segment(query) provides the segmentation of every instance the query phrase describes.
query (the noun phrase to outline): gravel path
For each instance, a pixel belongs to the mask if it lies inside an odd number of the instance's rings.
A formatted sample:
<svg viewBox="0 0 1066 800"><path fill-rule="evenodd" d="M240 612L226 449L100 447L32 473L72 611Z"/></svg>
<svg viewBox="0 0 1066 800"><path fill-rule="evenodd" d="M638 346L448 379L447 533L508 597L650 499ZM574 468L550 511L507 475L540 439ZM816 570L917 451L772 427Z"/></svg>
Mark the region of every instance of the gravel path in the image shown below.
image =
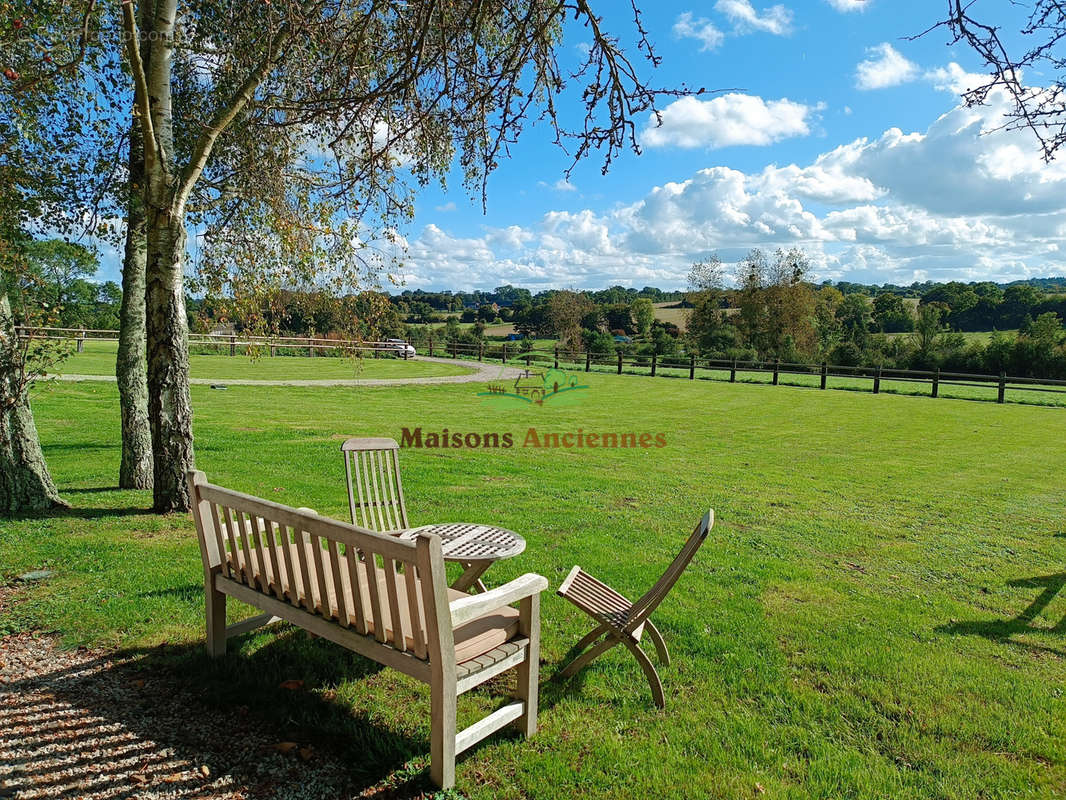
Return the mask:
<svg viewBox="0 0 1066 800"><path fill-rule="evenodd" d="M481 383L500 378L515 378L522 374L522 369L492 363L418 356L414 360L454 365L471 369L472 373L463 375L405 378L371 379L273 380L206 378L190 378L190 383L196 385L296 386L332 386L365 387L423 384ZM75 382L87 381L116 382L114 375L64 374L49 376L51 380Z"/></svg>
<svg viewBox="0 0 1066 800"><path fill-rule="evenodd" d="M398 764L384 768L385 776L377 784L354 783L350 757L329 741L311 741L243 708L225 710L209 707L185 678L153 660L152 653L125 654L82 648L64 651L50 635L20 634L0 638L0 798L15 800L70 798L97 800L177 798L218 798L228 800L341 800L347 798L422 798L427 787L421 771L407 772Z"/></svg>

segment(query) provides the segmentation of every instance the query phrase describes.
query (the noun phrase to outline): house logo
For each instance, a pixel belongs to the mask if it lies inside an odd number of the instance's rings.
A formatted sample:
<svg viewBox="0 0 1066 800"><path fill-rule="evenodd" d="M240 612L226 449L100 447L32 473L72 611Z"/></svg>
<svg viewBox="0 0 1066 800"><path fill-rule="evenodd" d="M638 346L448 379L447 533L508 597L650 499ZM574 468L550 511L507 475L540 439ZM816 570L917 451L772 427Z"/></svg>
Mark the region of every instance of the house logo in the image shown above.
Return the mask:
<svg viewBox="0 0 1066 800"><path fill-rule="evenodd" d="M489 383L484 391L477 393L484 401L502 405L532 405L543 406L547 403L554 405L568 404L581 398L590 387L581 384L578 377L556 368L541 370L522 369L516 377L501 377Z"/></svg>

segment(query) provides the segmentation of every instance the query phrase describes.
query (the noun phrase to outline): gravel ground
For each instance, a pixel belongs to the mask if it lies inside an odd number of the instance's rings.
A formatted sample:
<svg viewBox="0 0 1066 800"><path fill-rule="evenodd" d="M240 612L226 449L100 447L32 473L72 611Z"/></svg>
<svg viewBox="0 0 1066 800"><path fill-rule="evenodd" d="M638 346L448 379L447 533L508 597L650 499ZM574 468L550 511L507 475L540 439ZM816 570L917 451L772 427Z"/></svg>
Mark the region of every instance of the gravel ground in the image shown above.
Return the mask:
<svg viewBox="0 0 1066 800"><path fill-rule="evenodd" d="M184 680L143 653L127 654L82 648L63 650L53 635L22 633L0 638L0 798L26 800L41 798L229 798L310 799L424 797L425 773L405 774L403 768L376 786L353 785L341 752L327 741L289 740L298 737L242 707L224 712L210 708ZM13 592L0 587L0 611Z"/></svg>
<svg viewBox="0 0 1066 800"><path fill-rule="evenodd" d="M515 378L524 373L522 369L493 363L418 356L417 360L454 365L471 369L472 373L461 375L424 377L376 379L307 379L277 380L202 378L190 378L189 383L195 385L215 385L220 384L250 386L370 387L379 386L450 384L457 383L484 383L502 378ZM49 376L49 380L72 382L94 381L99 382L116 382L115 375L64 374Z"/></svg>

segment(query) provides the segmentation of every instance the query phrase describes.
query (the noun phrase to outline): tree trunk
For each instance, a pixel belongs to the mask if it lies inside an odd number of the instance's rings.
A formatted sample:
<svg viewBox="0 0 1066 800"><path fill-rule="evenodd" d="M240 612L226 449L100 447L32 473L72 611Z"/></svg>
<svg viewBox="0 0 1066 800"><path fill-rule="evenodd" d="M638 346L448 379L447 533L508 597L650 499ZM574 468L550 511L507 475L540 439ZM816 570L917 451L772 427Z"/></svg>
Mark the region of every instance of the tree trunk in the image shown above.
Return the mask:
<svg viewBox="0 0 1066 800"><path fill-rule="evenodd" d="M118 485L124 489L147 489L153 486L152 437L148 414L148 390L146 366L146 314L145 275L147 252L145 229L143 140L139 126L135 121L131 128L129 168L129 195L126 238L123 266L119 342L116 366L116 375L120 399L122 434L122 454Z"/></svg>
<svg viewBox="0 0 1066 800"><path fill-rule="evenodd" d="M43 455L29 402L28 392L21 379L17 358L18 348L10 305L6 293L0 296L0 345L5 351L0 357L0 514L8 515L30 511L38 511L66 505L59 495L50 475Z"/></svg>
<svg viewBox="0 0 1066 800"><path fill-rule="evenodd" d="M185 472L194 466L192 415L189 386L187 322L182 271L186 238L183 213L162 204L149 206L147 225L147 317L149 416L151 424L154 464L154 509L160 512L188 510L189 501Z"/></svg>

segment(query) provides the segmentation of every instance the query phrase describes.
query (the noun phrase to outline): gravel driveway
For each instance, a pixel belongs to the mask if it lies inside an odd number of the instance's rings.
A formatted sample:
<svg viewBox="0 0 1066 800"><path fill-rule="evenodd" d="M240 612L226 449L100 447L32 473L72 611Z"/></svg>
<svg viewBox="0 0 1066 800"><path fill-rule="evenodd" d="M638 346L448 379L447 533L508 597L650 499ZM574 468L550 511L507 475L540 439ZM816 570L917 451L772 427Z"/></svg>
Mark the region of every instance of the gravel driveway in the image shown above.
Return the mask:
<svg viewBox="0 0 1066 800"><path fill-rule="evenodd" d="M411 771L401 764L384 766L377 782L353 784L350 757L327 742L303 739L242 707L223 711L208 707L195 689L148 654L125 655L90 649L62 650L50 635L19 634L0 638L0 797L24 800L43 798L241 798L335 800L342 798L419 798L428 787L417 763Z"/></svg>

